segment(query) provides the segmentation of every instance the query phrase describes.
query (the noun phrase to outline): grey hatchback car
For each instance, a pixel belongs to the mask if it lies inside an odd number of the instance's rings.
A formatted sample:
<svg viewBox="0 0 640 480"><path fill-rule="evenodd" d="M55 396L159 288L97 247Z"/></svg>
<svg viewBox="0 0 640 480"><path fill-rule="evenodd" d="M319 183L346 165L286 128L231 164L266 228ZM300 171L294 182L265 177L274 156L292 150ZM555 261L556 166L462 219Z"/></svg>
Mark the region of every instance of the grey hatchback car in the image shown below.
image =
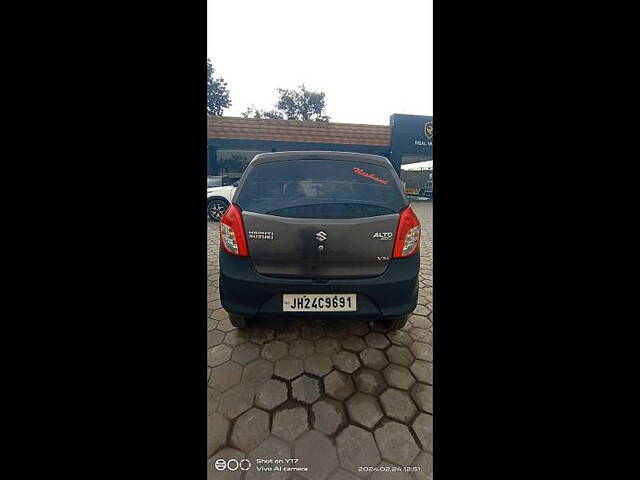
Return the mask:
<svg viewBox="0 0 640 480"><path fill-rule="evenodd" d="M258 154L249 164L234 195L232 203L220 221L220 300L234 326L244 328L251 317L311 317L383 319L391 329L402 328L416 305L418 294L420 224L403 193L401 181L387 158L380 156L348 152L309 151Z"/></svg>

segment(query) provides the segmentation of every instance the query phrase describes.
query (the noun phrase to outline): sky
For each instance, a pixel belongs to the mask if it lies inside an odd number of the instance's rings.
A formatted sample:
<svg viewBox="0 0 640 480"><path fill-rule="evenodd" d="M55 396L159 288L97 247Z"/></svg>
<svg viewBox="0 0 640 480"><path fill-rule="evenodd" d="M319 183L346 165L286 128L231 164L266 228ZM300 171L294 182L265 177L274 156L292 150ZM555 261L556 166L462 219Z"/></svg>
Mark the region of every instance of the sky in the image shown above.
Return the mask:
<svg viewBox="0 0 640 480"><path fill-rule="evenodd" d="M229 0L208 0L207 38L207 53L215 69L215 76L224 78L230 91L232 106L224 111L224 116L238 116L252 104L257 108L271 110L277 99L277 88L292 89L303 83L307 89L325 91L326 113L335 122L388 125L390 115L394 113L433 115L432 0Z"/></svg>

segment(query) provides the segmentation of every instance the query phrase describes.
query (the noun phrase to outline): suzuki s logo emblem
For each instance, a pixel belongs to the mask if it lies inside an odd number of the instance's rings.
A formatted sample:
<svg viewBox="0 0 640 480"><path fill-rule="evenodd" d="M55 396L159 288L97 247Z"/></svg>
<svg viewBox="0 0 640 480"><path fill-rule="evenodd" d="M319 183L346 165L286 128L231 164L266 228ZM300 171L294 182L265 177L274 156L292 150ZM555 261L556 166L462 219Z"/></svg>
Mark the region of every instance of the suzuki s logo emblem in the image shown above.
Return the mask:
<svg viewBox="0 0 640 480"><path fill-rule="evenodd" d="M325 241L327 237L326 233L323 231L319 231L316 235L316 239L321 242Z"/></svg>
<svg viewBox="0 0 640 480"><path fill-rule="evenodd" d="M425 135L428 139L432 139L433 135L433 122L426 122L425 124L424 131Z"/></svg>

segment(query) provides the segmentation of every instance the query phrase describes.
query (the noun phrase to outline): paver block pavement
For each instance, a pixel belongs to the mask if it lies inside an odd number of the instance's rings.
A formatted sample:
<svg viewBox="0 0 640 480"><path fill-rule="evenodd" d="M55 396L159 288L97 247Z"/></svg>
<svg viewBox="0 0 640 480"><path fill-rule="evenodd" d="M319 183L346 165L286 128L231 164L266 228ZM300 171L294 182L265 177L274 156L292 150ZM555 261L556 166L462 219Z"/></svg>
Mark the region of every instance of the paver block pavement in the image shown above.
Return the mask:
<svg viewBox="0 0 640 480"><path fill-rule="evenodd" d="M399 389L408 390L416 381L412 374L410 372L408 368L393 364L391 364L384 369L383 374L388 385Z"/></svg>
<svg viewBox="0 0 640 480"><path fill-rule="evenodd" d="M416 443L407 426L400 423L390 421L376 429L374 435L381 454L384 459L401 466L412 466L412 462L416 457L420 451Z"/></svg>
<svg viewBox="0 0 640 480"><path fill-rule="evenodd" d="M409 349L410 348L393 345L386 350L386 354L390 362L399 365L408 367L414 361L414 357Z"/></svg>
<svg viewBox="0 0 640 480"><path fill-rule="evenodd" d="M302 402L306 404L311 404L317 400L320 396L320 384L318 379L305 374L295 379L291 384L292 396L295 400Z"/></svg>
<svg viewBox="0 0 640 480"><path fill-rule="evenodd" d="M332 357L333 365L338 369L346 373L350 374L356 371L361 365L360 361L357 355L351 352L345 351L340 351Z"/></svg>
<svg viewBox="0 0 640 480"><path fill-rule="evenodd" d="M382 370L390 363L384 353L380 350L371 348L368 348L360 352L359 356L364 366L376 370Z"/></svg>
<svg viewBox="0 0 640 480"><path fill-rule="evenodd" d="M309 357L304 360L304 368L305 372L321 377L325 375L331 371L333 365L331 360L328 356L317 353Z"/></svg>
<svg viewBox="0 0 640 480"><path fill-rule="evenodd" d="M260 359L255 361L244 367L242 378L242 383L248 386L257 387L270 379L273 374L274 368L274 364L265 360Z"/></svg>
<svg viewBox="0 0 640 480"><path fill-rule="evenodd" d="M291 442L297 438L303 433L309 429L307 409L302 406L297 406L293 407L285 407L275 412L273 417L272 434L286 441Z"/></svg>
<svg viewBox="0 0 640 480"><path fill-rule="evenodd" d="M339 433L336 439L337 448L341 466L353 473L364 476L362 472L358 472L358 466L374 466L378 464L381 458L373 435L369 432L357 426L350 425Z"/></svg>
<svg viewBox="0 0 640 480"><path fill-rule="evenodd" d="M315 402L312 406L312 412L314 420L313 428L327 435L332 435L348 421L342 403L332 399L325 398Z"/></svg>
<svg viewBox="0 0 640 480"><path fill-rule="evenodd" d="M238 364L232 361L227 361L212 369L212 373L209 379L209 385L222 392L226 391L239 383L241 378L242 371L242 367Z"/></svg>
<svg viewBox="0 0 640 480"><path fill-rule="evenodd" d="M360 369L353 377L357 389L361 392L378 396L388 387L386 381L381 373L370 369Z"/></svg>
<svg viewBox="0 0 640 480"><path fill-rule="evenodd" d="M225 444L230 424L229 420L217 413L213 413L208 416L207 431L207 457L211 456L217 450Z"/></svg>
<svg viewBox="0 0 640 480"><path fill-rule="evenodd" d="M417 416L412 425L412 428L421 444L422 449L428 452L432 453L433 449L433 416L424 413L422 413Z"/></svg>
<svg viewBox="0 0 640 480"><path fill-rule="evenodd" d="M391 418L407 424L414 418L417 413L417 409L408 392L399 390L393 388L389 388L382 393L379 399L384 411L387 416Z"/></svg>
<svg viewBox="0 0 640 480"><path fill-rule="evenodd" d="M352 421L369 428L373 428L383 416L383 412L378 401L374 396L358 392L349 398L346 403L347 410Z"/></svg>
<svg viewBox="0 0 640 480"><path fill-rule="evenodd" d="M230 440L231 446L245 452L250 451L269 436L269 414L266 412L257 408L252 408L244 413L235 421Z"/></svg>
<svg viewBox="0 0 640 480"><path fill-rule="evenodd" d="M275 363L275 367L274 372L276 376L289 380L290 380L302 374L304 370L303 365L303 361L297 357L288 356L279 360Z"/></svg>
<svg viewBox="0 0 640 480"><path fill-rule="evenodd" d="M286 401L288 397L288 392L287 385L283 382L272 378L260 386L257 391L255 397L255 406L268 411L272 410Z"/></svg>
<svg viewBox="0 0 640 480"><path fill-rule="evenodd" d="M433 414L432 390L431 386L420 383L416 383L410 390L410 394L416 405L421 411Z"/></svg>
<svg viewBox="0 0 640 480"><path fill-rule="evenodd" d="M291 458L291 448L288 444L277 438L270 436L248 454L247 458L251 461L252 467L246 471L245 480L278 480L290 478L290 472L276 471L270 472L264 471L260 471L255 468L258 459L264 459L281 460L286 461L287 458Z"/></svg>
<svg viewBox="0 0 640 480"><path fill-rule="evenodd" d="M350 376L336 370L331 372L331 373L324 377L324 388L326 394L338 400L345 400L355 391L353 382Z"/></svg>
<svg viewBox="0 0 640 480"><path fill-rule="evenodd" d="M309 480L326 480L330 475L338 466L338 459L336 449L328 438L316 430L312 430L306 433L295 442L294 449L294 456L300 459L299 466L307 466L309 471L299 472L302 477Z"/></svg>

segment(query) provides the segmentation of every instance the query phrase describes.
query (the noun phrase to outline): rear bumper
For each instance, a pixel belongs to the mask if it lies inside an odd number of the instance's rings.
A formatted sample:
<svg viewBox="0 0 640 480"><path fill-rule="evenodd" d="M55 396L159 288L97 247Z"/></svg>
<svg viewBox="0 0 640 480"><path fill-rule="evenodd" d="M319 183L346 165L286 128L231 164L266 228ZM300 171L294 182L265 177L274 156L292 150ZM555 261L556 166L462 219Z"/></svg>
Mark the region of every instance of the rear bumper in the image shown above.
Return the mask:
<svg viewBox="0 0 640 480"><path fill-rule="evenodd" d="M247 316L284 317L290 316L303 317L334 317L373 318L401 316L412 312L416 308L418 293L418 275L420 263L419 252L405 259L393 259L383 274L377 277L358 279L329 279L320 283L310 279L276 278L258 274L249 258L232 256L221 249L220 254L220 279L219 283L220 297L223 308L230 313ZM282 293L305 293L310 294L353 293L357 294L357 312L352 312L293 313L282 311Z"/></svg>

